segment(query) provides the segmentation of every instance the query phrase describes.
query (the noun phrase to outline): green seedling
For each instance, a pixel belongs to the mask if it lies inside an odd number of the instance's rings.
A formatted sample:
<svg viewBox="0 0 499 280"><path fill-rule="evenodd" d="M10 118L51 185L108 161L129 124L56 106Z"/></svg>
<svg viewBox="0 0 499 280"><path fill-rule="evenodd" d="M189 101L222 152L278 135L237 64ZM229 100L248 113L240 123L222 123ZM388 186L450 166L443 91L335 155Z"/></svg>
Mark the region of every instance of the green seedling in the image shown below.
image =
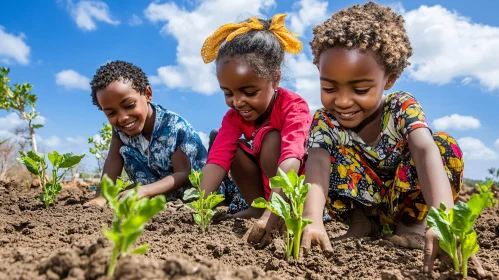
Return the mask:
<svg viewBox="0 0 499 280"><path fill-rule="evenodd" d="M311 186L309 183L304 184L305 179L304 175L298 176L294 170L292 170L286 174L279 167L278 171L278 175L270 179L270 188L280 188L287 197L291 203L290 205L283 197L276 193L273 193L270 203L263 198L258 198L253 201L251 205L256 208L265 208L269 210L273 213L283 218L285 222L287 230L286 235L286 259L288 262L292 254L295 260L297 260L299 256L300 243L301 239L301 235L304 229L307 225L312 223L312 220L302 218L302 215L307 194Z"/></svg>
<svg viewBox="0 0 499 280"><path fill-rule="evenodd" d="M137 239L143 231L145 223L158 213L164 209L166 203L166 199L164 195L158 195L151 199L147 198L139 199L137 193L138 185L119 200L116 196L127 187L119 178L115 183L105 174L101 180L100 187L104 196L113 212L112 229L108 229L106 225L103 226L103 234L112 242L113 246L111 258L108 270L108 277L113 277L117 260L128 255L139 254L145 254L149 246L147 243L136 247L131 251L130 246L135 243Z"/></svg>
<svg viewBox="0 0 499 280"><path fill-rule="evenodd" d="M99 139L92 137L88 137L88 143L93 145L93 147L89 148L90 153L94 155L97 160L98 170L101 171L109 150L112 137L112 126L109 124L103 124L102 128L99 131Z"/></svg>
<svg viewBox="0 0 499 280"><path fill-rule="evenodd" d="M477 235L473 227L476 220L488 202L488 194L476 194L466 203L459 201L447 213L445 204L441 203L439 209L431 208L428 214L427 219L428 224L438 236L440 247L452 258L455 269L458 273L461 266L462 268L463 277L467 277L467 265L468 259L476 253L480 248L477 242ZM460 255L458 251L458 242L460 245Z"/></svg>
<svg viewBox="0 0 499 280"><path fill-rule="evenodd" d="M493 208L498 202L499 201L495 199L493 189L492 190L494 183L492 180L488 180L487 182L483 183L477 183L476 186L480 194L485 196L487 197L486 208Z"/></svg>
<svg viewBox="0 0 499 280"><path fill-rule="evenodd" d="M51 177L49 180L47 172L48 164L46 163L44 154L31 151L25 153L20 150L20 158L17 158L18 161L25 165L29 172L39 177L43 188L43 193L38 197L45 203L46 209L51 205L55 205L56 197L62 190L62 187L60 183L65 173L74 166L78 164L85 155L83 154L75 155L71 153L68 153L61 155L56 151L48 154L48 158L52 165ZM61 174L58 173L62 170Z"/></svg>
<svg viewBox="0 0 499 280"><path fill-rule="evenodd" d="M215 208L220 202L224 201L224 197L222 194L210 193L205 199L205 190L201 190L200 185L202 178L202 172L199 172L192 169L190 174L189 179L191 183L196 188L192 188L185 191L183 199L186 201L193 199L197 199L187 204L187 206L196 212L193 216L194 220L201 228L202 233L205 233L208 226L212 218L216 212L213 208Z"/></svg>

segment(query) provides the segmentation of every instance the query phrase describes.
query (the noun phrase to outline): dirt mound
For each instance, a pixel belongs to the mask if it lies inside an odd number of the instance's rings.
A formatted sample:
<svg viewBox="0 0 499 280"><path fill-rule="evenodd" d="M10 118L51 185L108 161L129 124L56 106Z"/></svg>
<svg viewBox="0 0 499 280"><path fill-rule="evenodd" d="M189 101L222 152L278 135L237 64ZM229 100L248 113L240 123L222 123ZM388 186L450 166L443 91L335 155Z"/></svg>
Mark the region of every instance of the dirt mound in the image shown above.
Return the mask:
<svg viewBox="0 0 499 280"><path fill-rule="evenodd" d="M385 239L348 239L333 243L334 255L325 257L318 248L314 248L309 255L289 264L283 260L284 252L284 241L278 237L266 248L258 249L245 242L242 238L254 222L237 219L228 219L223 214L212 224L208 233L203 235L193 221L190 210L178 202L168 202L165 210L153 218L147 225L137 244L149 243L150 247L145 256L133 256L123 259L119 264L115 273L116 279L408 279L428 279L421 272L423 254L421 250L400 249ZM13 184L0 184L0 279L105 279L111 244L101 235L102 225L111 226L112 212L106 208L83 208L82 204L94 195L87 188L75 186L66 187L58 197L57 205L46 210L37 197L41 189L32 189ZM476 227L481 248L478 255L487 270L499 276L499 208L484 211L478 221ZM437 264L431 276L442 279L461 279L459 275ZM325 225L329 236L333 238L345 232L346 225L332 222ZM470 270L470 278L477 276Z"/></svg>

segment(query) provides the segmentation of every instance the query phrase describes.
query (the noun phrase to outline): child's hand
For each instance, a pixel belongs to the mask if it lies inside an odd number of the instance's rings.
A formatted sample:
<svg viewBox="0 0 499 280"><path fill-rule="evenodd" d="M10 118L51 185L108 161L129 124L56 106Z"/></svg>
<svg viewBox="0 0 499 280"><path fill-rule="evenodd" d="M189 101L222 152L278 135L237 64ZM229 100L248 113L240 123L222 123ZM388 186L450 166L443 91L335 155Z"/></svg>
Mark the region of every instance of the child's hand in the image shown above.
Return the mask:
<svg viewBox="0 0 499 280"><path fill-rule="evenodd" d="M307 225L304 230L302 234L301 249L304 255L307 255L312 245L319 245L326 255L330 255L333 253L333 249L331 243L324 226L322 219L318 220L314 220L312 224Z"/></svg>
<svg viewBox="0 0 499 280"><path fill-rule="evenodd" d="M150 197L149 196L146 190L145 186L141 186L137 188L137 192L138 198L139 200L146 197ZM129 192L133 190L134 189L127 189L127 190L120 192L117 196L118 200L120 200L124 198Z"/></svg>
<svg viewBox="0 0 499 280"><path fill-rule="evenodd" d="M104 197L100 196L95 198L94 198L90 200L83 204L83 207L86 208L93 206L95 206L102 207L106 205L106 199Z"/></svg>
<svg viewBox="0 0 499 280"><path fill-rule="evenodd" d="M258 244L258 247L264 247L270 244L272 239L271 235L272 231L277 225L280 218L276 215L272 214L269 210L265 210L264 214L262 216L252 227L249 232L247 239L248 242Z"/></svg>
<svg viewBox="0 0 499 280"><path fill-rule="evenodd" d="M432 229L427 229L425 236L424 257L424 261L423 272L431 274L435 260L438 255L442 256L446 254L443 250L440 249L439 244L438 236L436 234ZM493 276L490 272L486 272L482 266L476 255L473 255L470 259L479 277L482 278L492 277Z"/></svg>

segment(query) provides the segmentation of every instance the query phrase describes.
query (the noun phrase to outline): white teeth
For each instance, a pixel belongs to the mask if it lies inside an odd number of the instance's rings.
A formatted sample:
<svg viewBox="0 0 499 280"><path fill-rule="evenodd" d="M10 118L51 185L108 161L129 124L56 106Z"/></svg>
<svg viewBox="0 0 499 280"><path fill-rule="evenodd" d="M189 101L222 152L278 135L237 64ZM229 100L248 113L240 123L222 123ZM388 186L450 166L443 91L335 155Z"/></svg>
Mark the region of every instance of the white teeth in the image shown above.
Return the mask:
<svg viewBox="0 0 499 280"><path fill-rule="evenodd" d="M129 124L123 127L127 128L130 128L136 123L134 122L133 122Z"/></svg>
<svg viewBox="0 0 499 280"><path fill-rule="evenodd" d="M355 114L356 112L352 113L346 114L343 113L340 113L340 115L345 117L349 117Z"/></svg>

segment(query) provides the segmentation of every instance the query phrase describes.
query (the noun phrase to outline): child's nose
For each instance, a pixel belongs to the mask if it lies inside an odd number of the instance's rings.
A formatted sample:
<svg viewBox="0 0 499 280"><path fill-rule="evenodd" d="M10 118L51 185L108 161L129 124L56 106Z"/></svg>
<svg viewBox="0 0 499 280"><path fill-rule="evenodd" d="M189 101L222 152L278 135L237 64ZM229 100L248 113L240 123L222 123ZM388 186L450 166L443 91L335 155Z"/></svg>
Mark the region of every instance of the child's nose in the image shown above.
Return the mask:
<svg viewBox="0 0 499 280"><path fill-rule="evenodd" d="M334 103L336 107L341 108L348 108L352 106L353 104L353 100L350 98L349 93L342 91L344 92L338 92L336 98L334 99Z"/></svg>

